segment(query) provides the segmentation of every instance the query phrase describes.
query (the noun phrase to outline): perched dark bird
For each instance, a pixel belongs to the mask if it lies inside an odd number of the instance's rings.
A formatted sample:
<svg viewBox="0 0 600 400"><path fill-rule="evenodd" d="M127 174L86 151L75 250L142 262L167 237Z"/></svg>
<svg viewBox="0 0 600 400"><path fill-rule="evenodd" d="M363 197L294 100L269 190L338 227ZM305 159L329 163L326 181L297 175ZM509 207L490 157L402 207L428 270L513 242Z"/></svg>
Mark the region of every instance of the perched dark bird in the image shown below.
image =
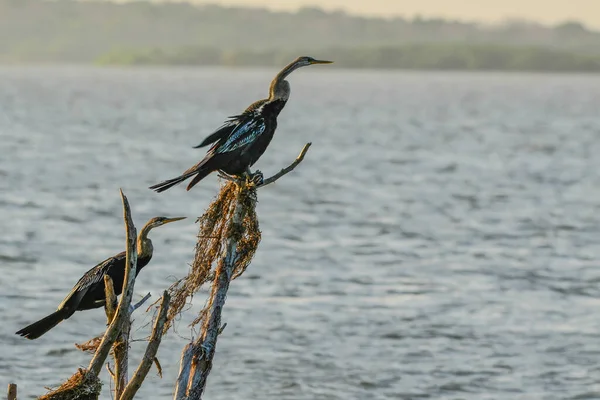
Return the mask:
<svg viewBox="0 0 600 400"><path fill-rule="evenodd" d="M290 85L285 79L289 74L300 67L318 64L328 64L332 61L316 60L310 57L303 56L295 60L278 73L271 83L268 98L254 102L242 114L230 117L220 128L206 138L196 148L202 147L214 143L204 158L197 164L185 171L182 175L157 184L150 187L158 192L164 191L184 181L190 177L194 177L187 187L187 191L213 171L219 170L231 175L240 175L249 171L249 167L253 165L262 155L271 141L277 126L277 117L285 105L290 95Z"/></svg>
<svg viewBox="0 0 600 400"><path fill-rule="evenodd" d="M116 296L121 294L124 280L126 259L126 252L121 252L97 265L85 273L58 307L57 311L38 321L20 330L15 333L30 339L37 339L62 321L72 316L74 312L101 307L105 305L105 298L104 275L108 274L112 279ZM138 254L136 276L151 260L153 253L153 245L148 236L151 229L168 223L184 219L185 217L172 218L156 217L149 220L141 230L137 240L137 250Z"/></svg>

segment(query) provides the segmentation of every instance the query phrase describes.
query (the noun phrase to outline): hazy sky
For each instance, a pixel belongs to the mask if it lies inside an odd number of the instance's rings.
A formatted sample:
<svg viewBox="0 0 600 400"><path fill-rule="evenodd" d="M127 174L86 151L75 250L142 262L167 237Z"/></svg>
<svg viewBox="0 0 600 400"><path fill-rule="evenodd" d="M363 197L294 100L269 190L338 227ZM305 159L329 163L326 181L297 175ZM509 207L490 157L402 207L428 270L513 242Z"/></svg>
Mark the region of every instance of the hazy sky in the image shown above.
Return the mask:
<svg viewBox="0 0 600 400"><path fill-rule="evenodd" d="M226 5L260 6L276 9L295 9L301 6L317 5L326 9L342 8L353 13L376 15L401 15L411 17L418 13L428 17L440 17L493 22L513 17L530 19L546 23L552 23L569 19L580 20L591 27L600 28L600 0L321 0L317 1L311 0L190 0L199 3L216 3Z"/></svg>

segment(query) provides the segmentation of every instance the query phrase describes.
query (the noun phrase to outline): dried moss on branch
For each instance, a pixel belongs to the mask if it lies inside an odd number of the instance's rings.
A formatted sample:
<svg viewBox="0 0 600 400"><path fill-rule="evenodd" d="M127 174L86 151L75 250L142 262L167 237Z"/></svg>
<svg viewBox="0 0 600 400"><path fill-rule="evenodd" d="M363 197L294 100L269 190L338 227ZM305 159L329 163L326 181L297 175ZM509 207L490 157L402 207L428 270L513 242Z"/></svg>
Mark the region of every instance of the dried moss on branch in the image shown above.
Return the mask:
<svg viewBox="0 0 600 400"><path fill-rule="evenodd" d="M213 280L219 264L223 262L222 257L227 238L233 235L236 239L237 247L236 251L239 256L236 260L233 279L242 274L249 264L257 248L261 238L255 207L256 203L255 190L251 185L239 185L233 182L225 183L216 199L210 205L204 215L197 220L200 226L195 251L195 256L189 273L186 277L172 285L169 291L172 298L166 325L165 323L165 331L171 327L174 319L182 312L184 308L206 281ZM241 199L241 206L244 212L244 216L241 220L241 225L231 225L238 203L235 199ZM201 319L202 314L192 322L194 326L199 323Z"/></svg>

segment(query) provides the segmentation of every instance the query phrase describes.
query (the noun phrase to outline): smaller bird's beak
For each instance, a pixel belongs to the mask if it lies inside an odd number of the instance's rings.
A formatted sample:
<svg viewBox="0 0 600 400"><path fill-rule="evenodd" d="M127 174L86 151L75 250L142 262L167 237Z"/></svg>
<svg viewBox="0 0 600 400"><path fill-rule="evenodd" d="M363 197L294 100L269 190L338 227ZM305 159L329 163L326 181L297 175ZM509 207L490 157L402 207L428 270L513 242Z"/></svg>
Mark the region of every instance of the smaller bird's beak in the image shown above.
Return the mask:
<svg viewBox="0 0 600 400"><path fill-rule="evenodd" d="M329 64L333 63L333 61L321 60L313 60L312 59L311 64Z"/></svg>
<svg viewBox="0 0 600 400"><path fill-rule="evenodd" d="M173 218L168 218L163 221L163 225L169 223L181 220L186 219L186 217L177 217Z"/></svg>

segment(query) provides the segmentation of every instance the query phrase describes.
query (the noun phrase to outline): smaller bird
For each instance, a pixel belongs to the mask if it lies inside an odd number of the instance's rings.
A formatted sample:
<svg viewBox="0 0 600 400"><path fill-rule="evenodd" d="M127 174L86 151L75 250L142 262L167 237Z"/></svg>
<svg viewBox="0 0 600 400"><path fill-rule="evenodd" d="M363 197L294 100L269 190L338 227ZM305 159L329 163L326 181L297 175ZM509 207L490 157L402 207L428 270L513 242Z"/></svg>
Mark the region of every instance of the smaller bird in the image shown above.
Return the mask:
<svg viewBox="0 0 600 400"><path fill-rule="evenodd" d="M240 115L233 116L195 148L203 147L214 143L202 160L179 176L149 187L157 192L162 192L190 178L194 177L187 187L188 191L211 172L219 170L231 175L250 174L249 168L262 156L274 135L277 125L277 117L284 107L290 95L290 84L285 78L292 72L301 67L318 64L329 64L333 61L317 60L311 57L302 56L290 63L279 72L271 83L268 98L254 102Z"/></svg>
<svg viewBox="0 0 600 400"><path fill-rule="evenodd" d="M122 252L103 261L85 273L76 284L58 307L57 311L38 321L16 332L16 334L23 336L28 339L34 339L38 338L66 319L72 316L75 311L79 311L103 307L105 303L104 275L109 275L112 279L116 296L121 294L124 280L126 261L126 253ZM184 219L187 217L168 218L164 217L154 217L147 222L140 232L137 239L137 254L138 252L136 275L150 262L153 254L153 247L152 242L147 236L153 228Z"/></svg>

